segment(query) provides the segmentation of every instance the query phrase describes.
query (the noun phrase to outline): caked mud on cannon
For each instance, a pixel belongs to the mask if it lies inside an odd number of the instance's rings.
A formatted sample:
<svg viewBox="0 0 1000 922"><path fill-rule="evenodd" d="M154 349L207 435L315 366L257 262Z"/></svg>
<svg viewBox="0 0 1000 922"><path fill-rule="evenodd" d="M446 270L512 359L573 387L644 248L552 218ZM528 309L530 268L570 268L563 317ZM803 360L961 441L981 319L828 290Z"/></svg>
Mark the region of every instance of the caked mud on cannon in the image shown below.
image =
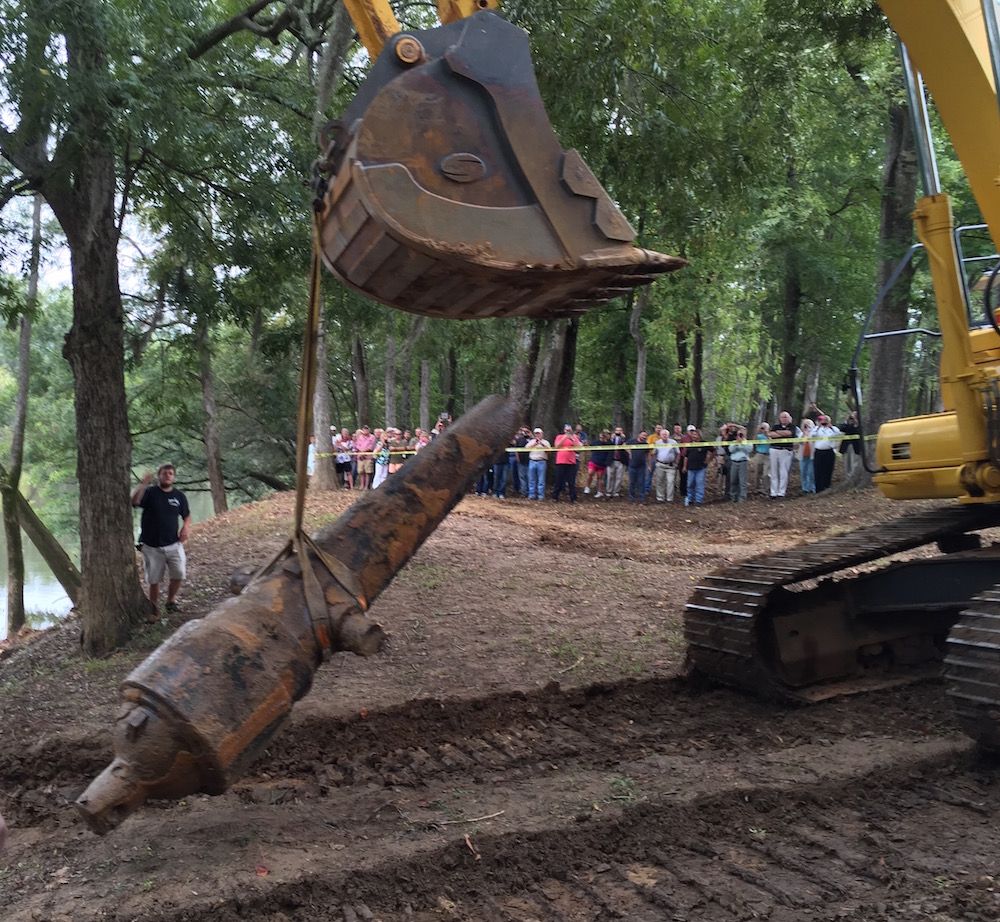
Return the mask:
<svg viewBox="0 0 1000 922"><path fill-rule="evenodd" d="M488 397L414 457L378 489L369 492L309 543L310 566L305 574L296 554L256 580L243 594L221 604L204 619L185 624L126 678L121 687L122 704L114 726L114 759L77 800L76 807L93 831L107 833L150 798L178 798L195 793L221 794L244 773L286 723L295 702L309 692L316 669L331 652L346 651L368 656L380 650L386 634L364 612L464 495L472 481L508 442L521 416L515 401Z"/></svg>

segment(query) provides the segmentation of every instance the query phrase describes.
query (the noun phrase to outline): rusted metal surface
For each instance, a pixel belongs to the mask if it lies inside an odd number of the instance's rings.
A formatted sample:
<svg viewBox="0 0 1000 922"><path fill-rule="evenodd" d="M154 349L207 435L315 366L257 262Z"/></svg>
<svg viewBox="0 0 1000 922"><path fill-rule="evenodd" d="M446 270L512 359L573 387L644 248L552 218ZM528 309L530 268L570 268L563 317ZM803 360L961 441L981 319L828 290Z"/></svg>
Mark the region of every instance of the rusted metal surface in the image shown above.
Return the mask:
<svg viewBox="0 0 1000 922"><path fill-rule="evenodd" d="M992 582L996 558L992 552L970 552L902 562L874 573L795 592L786 588L936 541L963 548L960 535L1000 524L1000 510L995 506L953 507L907 517L731 565L704 577L685 607L685 629L689 666L698 673L763 697L808 702L852 692L863 679L866 683L898 682L898 677L861 668L869 650L891 647L896 664L914 666L913 675L923 675L927 661L940 654L927 645L945 632L971 597Z"/></svg>
<svg viewBox="0 0 1000 922"><path fill-rule="evenodd" d="M322 247L325 265L351 287L387 304L411 312L459 319L516 315L546 317L576 314L687 264L682 259L634 247L635 232L577 152L563 150L549 122L536 83L525 32L486 11L450 25L397 35L387 44L358 95L334 130L324 161L330 180L322 206Z"/></svg>
<svg viewBox="0 0 1000 922"><path fill-rule="evenodd" d="M305 602L299 563L293 556L238 597L225 601L205 619L185 624L125 679L114 731L115 759L75 803L92 830L105 834L149 798L178 798L193 793L221 793L248 768L284 724L295 702L309 691L314 674L325 655L320 639L327 636L330 648L371 656L385 639L381 628L363 613L462 497L473 480L507 443L520 420L515 403L495 396L484 400L410 460L378 489L368 493L314 539L323 554L334 561L335 578L317 558L312 563L328 606L328 632L316 632Z"/></svg>

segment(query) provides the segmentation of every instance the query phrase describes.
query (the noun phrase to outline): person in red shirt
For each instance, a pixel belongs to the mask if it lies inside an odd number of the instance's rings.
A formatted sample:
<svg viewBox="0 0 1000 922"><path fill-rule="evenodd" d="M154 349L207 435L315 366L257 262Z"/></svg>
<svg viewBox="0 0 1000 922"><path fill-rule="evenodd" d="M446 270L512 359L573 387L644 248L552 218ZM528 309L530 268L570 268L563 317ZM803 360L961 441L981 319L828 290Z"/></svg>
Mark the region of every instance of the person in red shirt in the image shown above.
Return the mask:
<svg viewBox="0 0 1000 922"><path fill-rule="evenodd" d="M583 444L570 425L566 424L563 429L563 433L556 437L554 444L556 451L555 462L556 478L553 496L553 500L557 502L565 486L568 490L571 504L577 501L576 483L577 463L577 449Z"/></svg>

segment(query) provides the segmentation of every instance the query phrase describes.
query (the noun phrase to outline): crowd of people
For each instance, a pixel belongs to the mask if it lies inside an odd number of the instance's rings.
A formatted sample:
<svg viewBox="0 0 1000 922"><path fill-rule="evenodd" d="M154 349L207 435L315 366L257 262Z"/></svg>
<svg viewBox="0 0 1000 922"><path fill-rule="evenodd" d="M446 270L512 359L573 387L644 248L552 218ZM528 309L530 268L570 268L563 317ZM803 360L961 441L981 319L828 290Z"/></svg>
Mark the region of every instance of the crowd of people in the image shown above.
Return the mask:
<svg viewBox="0 0 1000 922"><path fill-rule="evenodd" d="M418 427L412 431L392 426L372 429L367 423L353 433L347 428L331 427L331 453L339 482L348 489L364 489L377 488L412 455L428 444L450 424L452 418L447 414L441 414L434 428L426 431ZM314 475L317 455L314 436L312 437L307 462L307 474Z"/></svg>
<svg viewBox="0 0 1000 922"><path fill-rule="evenodd" d="M705 502L706 486L713 474L718 480L723 498L738 503L753 495L786 498L793 465L797 465L802 494L820 493L831 486L838 453L842 455L847 475L859 462L861 448L857 418L853 413L838 427L815 404L797 425L789 412L780 412L775 423L761 422L751 439L745 426L731 421L719 427L717 436L705 436L696 424L656 425L652 431L640 430L630 439L622 426L602 430L592 439L582 424L568 425L550 441L542 428L521 427L499 457L481 475L475 485L477 495L504 499L515 494L533 502L546 500L576 502L580 493L599 499L627 498L634 503L682 501L687 506ZM452 420L443 413L434 429L410 431L393 427L371 429L366 425L355 432L332 428L331 450L341 484L350 489L376 488L414 453L432 441Z"/></svg>

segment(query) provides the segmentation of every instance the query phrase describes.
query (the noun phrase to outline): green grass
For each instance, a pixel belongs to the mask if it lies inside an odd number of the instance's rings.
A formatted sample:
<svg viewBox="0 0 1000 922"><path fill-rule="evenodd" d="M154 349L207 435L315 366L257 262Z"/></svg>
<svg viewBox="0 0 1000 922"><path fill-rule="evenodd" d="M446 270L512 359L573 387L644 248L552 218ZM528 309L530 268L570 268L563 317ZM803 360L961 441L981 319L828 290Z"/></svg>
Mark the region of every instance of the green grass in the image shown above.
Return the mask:
<svg viewBox="0 0 1000 922"><path fill-rule="evenodd" d="M445 582L449 573L445 567L433 564L414 562L407 569L407 574L410 580L420 589L428 591L434 591L440 588Z"/></svg>
<svg viewBox="0 0 1000 922"><path fill-rule="evenodd" d="M639 799L639 793L637 785L634 779L624 776L613 776L610 780L609 784L611 793L608 799L633 803Z"/></svg>

